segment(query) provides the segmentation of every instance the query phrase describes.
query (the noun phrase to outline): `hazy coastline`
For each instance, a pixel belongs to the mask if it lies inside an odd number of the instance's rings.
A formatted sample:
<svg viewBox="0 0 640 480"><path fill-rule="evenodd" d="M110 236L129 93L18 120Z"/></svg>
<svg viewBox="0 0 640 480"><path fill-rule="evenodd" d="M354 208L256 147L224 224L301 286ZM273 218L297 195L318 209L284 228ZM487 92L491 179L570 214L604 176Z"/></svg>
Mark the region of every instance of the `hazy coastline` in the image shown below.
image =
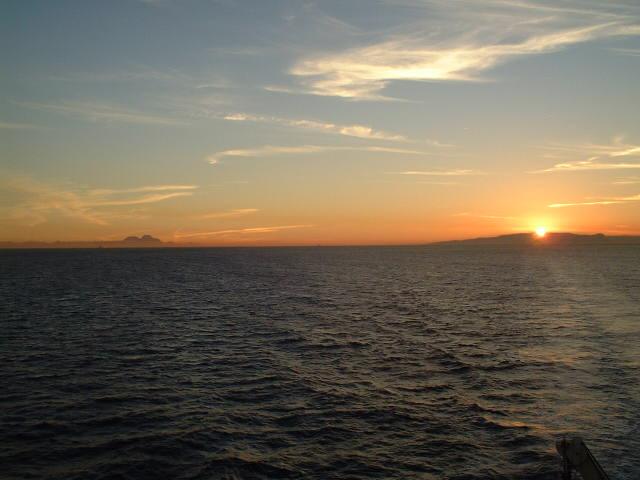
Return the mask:
<svg viewBox="0 0 640 480"><path fill-rule="evenodd" d="M599 245L640 245L640 236L609 236L601 233L589 235L559 232L550 232L542 239L531 233L521 233L465 239L448 240L435 242L414 244L362 245L240 245L166 242L149 235L127 237L121 240L64 241L42 242L44 241L0 242L0 249L99 249L106 248L110 249L147 248L180 248L237 247L249 248L254 247L332 247L351 246L355 247L411 246L445 246L449 245L468 246L533 246L537 247Z"/></svg>

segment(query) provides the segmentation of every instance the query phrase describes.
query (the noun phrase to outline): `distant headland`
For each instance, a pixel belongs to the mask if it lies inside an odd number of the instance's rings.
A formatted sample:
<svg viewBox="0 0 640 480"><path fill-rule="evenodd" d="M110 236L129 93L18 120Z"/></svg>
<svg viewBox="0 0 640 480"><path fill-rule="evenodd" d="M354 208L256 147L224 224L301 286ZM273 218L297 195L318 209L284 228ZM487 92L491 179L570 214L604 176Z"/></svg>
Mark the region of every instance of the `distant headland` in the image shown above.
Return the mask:
<svg viewBox="0 0 640 480"><path fill-rule="evenodd" d="M522 233L502 235L498 236L436 242L429 245L475 245L482 246L486 245L505 246L557 246L590 245L640 245L640 236L608 236L601 233L595 234L579 234L559 232L549 232L543 236L539 236L534 233Z"/></svg>

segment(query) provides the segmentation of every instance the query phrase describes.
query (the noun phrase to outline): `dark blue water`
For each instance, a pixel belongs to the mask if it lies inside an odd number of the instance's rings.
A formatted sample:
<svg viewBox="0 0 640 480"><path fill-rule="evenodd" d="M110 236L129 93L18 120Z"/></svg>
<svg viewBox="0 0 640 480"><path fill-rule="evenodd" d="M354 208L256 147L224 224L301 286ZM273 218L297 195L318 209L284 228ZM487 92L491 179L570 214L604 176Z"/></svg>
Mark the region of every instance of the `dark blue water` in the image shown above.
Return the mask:
<svg viewBox="0 0 640 480"><path fill-rule="evenodd" d="M559 467L552 442L563 434L581 434L612 478L632 480L640 476L640 249L636 247L585 247L570 249L511 249L456 247L19 251L0 251L0 477L68 479L371 478L476 479L494 478L553 479Z"/></svg>

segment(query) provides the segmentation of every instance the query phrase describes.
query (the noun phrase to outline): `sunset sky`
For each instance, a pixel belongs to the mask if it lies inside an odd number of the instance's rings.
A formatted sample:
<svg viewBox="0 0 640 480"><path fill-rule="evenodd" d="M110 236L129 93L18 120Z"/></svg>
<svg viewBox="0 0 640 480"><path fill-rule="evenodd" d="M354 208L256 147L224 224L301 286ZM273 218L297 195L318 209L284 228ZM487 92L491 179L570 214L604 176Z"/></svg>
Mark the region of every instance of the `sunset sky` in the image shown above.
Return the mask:
<svg viewBox="0 0 640 480"><path fill-rule="evenodd" d="M107 240L148 233L167 241L231 245L307 244L401 244L529 231L544 225L548 230L621 235L640 234L640 5L639 1L419 0L188 0L48 1L3 1L0 10L0 240Z"/></svg>

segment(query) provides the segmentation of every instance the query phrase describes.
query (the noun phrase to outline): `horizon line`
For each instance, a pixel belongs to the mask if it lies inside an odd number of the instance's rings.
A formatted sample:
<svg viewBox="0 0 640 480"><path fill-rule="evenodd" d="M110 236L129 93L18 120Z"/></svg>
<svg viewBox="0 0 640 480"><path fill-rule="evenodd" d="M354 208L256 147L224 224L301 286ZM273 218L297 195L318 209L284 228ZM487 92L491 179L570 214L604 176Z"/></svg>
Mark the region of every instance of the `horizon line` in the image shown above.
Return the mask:
<svg viewBox="0 0 640 480"><path fill-rule="evenodd" d="M533 238L537 237L535 231L526 231L524 232L506 233L489 236L457 238L424 242L394 243L317 243L255 244L250 245L242 244L207 244L183 243L159 240L160 245L122 245L125 239L119 240L65 240L43 241L38 240L18 241L0 241L0 250L35 250L58 249L84 249L91 250L104 248L109 249L158 249L233 248L325 248L348 247L415 247L467 241L496 239L506 237L527 235ZM555 235L572 235L582 237L631 238L640 237L640 233L630 234L611 235L600 232L590 233L579 233L558 231L546 232L546 236ZM80 244L79 246L64 246L64 244ZM42 246L33 246L37 244Z"/></svg>

